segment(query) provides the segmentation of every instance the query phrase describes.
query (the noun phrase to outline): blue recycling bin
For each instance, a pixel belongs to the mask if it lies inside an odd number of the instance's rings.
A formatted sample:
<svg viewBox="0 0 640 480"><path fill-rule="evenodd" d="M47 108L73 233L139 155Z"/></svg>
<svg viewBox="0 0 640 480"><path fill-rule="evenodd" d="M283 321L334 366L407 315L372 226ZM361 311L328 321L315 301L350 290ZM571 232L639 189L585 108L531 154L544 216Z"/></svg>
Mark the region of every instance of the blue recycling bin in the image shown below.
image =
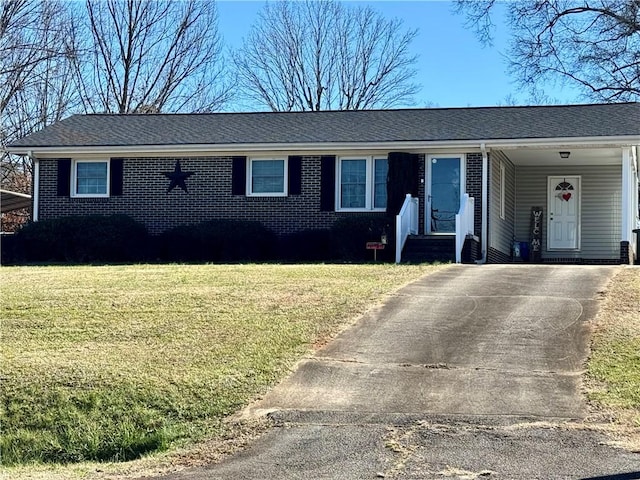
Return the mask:
<svg viewBox="0 0 640 480"><path fill-rule="evenodd" d="M529 260L529 242L520 242L520 257L521 257L523 261L528 262Z"/></svg>

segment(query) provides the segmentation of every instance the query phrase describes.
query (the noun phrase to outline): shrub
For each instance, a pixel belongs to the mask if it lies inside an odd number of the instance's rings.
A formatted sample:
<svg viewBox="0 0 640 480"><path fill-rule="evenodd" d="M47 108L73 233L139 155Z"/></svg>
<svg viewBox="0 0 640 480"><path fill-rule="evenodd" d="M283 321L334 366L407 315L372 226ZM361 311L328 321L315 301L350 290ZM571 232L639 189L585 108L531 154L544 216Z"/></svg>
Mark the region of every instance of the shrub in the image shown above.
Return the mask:
<svg viewBox="0 0 640 480"><path fill-rule="evenodd" d="M381 216L347 216L337 220L331 230L331 243L334 254L340 260L357 262L373 260L373 253L366 249L366 242L379 242L383 233L387 235L388 243L385 249L377 253L378 260L385 261L394 261L395 256L394 243L395 224L393 217Z"/></svg>
<svg viewBox="0 0 640 480"><path fill-rule="evenodd" d="M285 235L280 238L278 258L285 261L300 262L314 262L331 260L335 259L331 251L331 232L327 229L311 229Z"/></svg>
<svg viewBox="0 0 640 480"><path fill-rule="evenodd" d="M219 262L242 261L263 261L273 258L276 241L275 235L259 222L252 221L214 220L191 225L179 226L164 232L159 238L159 255L161 260L188 262Z"/></svg>
<svg viewBox="0 0 640 480"><path fill-rule="evenodd" d="M17 248L16 235L12 233L4 233L0 235L0 252L1 256L0 261L1 264L11 264L16 263L18 255Z"/></svg>
<svg viewBox="0 0 640 480"><path fill-rule="evenodd" d="M145 227L126 215L90 215L88 216L71 216L29 223L16 234L14 249L17 261L30 262L67 262L78 263L139 261L149 238Z"/></svg>

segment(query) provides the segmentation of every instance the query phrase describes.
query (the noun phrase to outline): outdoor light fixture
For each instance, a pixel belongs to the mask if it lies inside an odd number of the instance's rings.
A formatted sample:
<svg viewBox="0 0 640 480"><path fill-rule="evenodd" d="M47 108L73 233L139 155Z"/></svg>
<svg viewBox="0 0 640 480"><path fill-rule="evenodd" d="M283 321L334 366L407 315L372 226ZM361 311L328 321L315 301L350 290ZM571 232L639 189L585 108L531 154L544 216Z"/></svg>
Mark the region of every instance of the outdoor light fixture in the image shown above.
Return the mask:
<svg viewBox="0 0 640 480"><path fill-rule="evenodd" d="M568 151L560 151L559 154L562 159L566 159L569 158L570 154L570 152Z"/></svg>

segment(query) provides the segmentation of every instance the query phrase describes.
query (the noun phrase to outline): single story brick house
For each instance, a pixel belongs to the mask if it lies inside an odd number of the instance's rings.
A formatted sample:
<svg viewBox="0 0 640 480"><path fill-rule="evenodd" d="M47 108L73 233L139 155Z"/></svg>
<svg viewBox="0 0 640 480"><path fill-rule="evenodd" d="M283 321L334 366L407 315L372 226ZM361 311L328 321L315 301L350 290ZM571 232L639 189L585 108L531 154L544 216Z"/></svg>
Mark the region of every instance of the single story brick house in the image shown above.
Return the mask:
<svg viewBox="0 0 640 480"><path fill-rule="evenodd" d="M640 103L580 105L262 113L170 114L128 115L98 114L72 116L8 145L9 153L29 156L34 160L33 221L69 215L124 213L145 224L152 234L178 225L216 219L257 220L278 234L329 227L340 217L354 215L397 215L398 261L403 258L406 239L453 238L458 262L465 240L477 243L479 261L512 262L522 241L544 262L629 263L637 256L635 231L638 227L638 154L640 150Z"/></svg>

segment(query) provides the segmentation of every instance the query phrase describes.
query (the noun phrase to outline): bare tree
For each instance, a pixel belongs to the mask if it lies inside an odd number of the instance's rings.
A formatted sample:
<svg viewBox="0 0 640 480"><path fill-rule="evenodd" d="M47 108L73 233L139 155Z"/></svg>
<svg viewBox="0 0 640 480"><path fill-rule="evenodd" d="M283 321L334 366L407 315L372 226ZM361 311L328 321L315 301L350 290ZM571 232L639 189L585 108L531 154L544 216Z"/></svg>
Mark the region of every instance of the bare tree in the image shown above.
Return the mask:
<svg viewBox="0 0 640 480"><path fill-rule="evenodd" d="M79 100L72 86L73 66L77 52L75 18L62 2L30 0L32 6L38 6L30 11L34 25L33 37L27 42L22 40L22 47L13 50L14 57L10 62L10 66L15 66L5 78L6 89L2 98L2 126L6 137L14 139L33 132L62 118L78 107ZM21 41L14 38L13 43L21 43Z"/></svg>
<svg viewBox="0 0 640 480"><path fill-rule="evenodd" d="M597 101L636 101L640 99L640 0L595 0L591 1L569 0L529 0L507 4L507 19L513 31L512 46L510 50L511 72L517 76L521 84L531 87L541 86L546 82L558 80L579 86L587 98ZM495 0L481 1L456 0L458 11L466 15L467 21L476 28L481 40L490 42L492 25L491 14L496 5Z"/></svg>
<svg viewBox="0 0 640 480"><path fill-rule="evenodd" d="M75 31L73 18L62 2L51 0L1 0L0 5L0 83L3 87L0 91L0 142L3 147L9 142L58 120L68 113L74 104L74 93L70 87L71 65L75 47ZM7 155L3 148L2 163L2 186L20 192L29 193L30 185L24 178L30 178L30 163L28 159Z"/></svg>
<svg viewBox="0 0 640 480"><path fill-rule="evenodd" d="M0 176L2 188L23 193L31 193L31 162L30 158L8 155L4 149L6 144L62 118L72 109L77 98L71 87L71 69L75 48L75 27L71 13L62 2L55 0L0 0L0 83L3 87L0 91L0 145L2 149ZM2 231L11 231L28 219L28 211L20 210L2 215Z"/></svg>
<svg viewBox="0 0 640 480"><path fill-rule="evenodd" d="M182 1L160 0L87 0L86 5L89 44L86 49L87 53L77 64L78 85L86 112L147 113L164 111L177 112L211 111L218 109L228 100L231 91L230 84L225 82L221 40L217 27L217 10L214 1L186 0Z"/></svg>
<svg viewBox="0 0 640 480"><path fill-rule="evenodd" d="M414 30L404 30L399 19L388 20L369 7L353 7L330 0L285 1L266 4L241 47L234 53L233 58L242 91L250 101L275 111L306 110L312 111L333 109L352 110L389 107L410 103L418 88L412 81L415 76L414 65L417 59L409 53L409 45L418 33Z"/></svg>
<svg viewBox="0 0 640 480"><path fill-rule="evenodd" d="M73 105L73 94L70 87L71 60L75 54L75 31L73 18L62 2L49 0L1 0L0 5L0 83L4 86L0 91L0 109L3 145L7 141L29 133L61 118Z"/></svg>

